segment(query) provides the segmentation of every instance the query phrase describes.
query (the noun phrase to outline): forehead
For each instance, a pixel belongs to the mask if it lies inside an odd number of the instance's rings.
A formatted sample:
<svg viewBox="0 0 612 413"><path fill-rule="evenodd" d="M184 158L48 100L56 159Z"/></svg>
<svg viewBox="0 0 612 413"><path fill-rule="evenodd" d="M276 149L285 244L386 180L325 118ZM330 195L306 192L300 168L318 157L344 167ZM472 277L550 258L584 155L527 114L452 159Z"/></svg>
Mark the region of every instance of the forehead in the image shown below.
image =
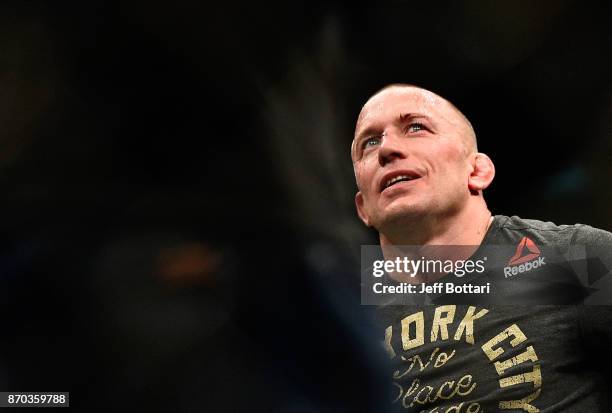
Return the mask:
<svg viewBox="0 0 612 413"><path fill-rule="evenodd" d="M388 121L401 115L407 113L416 113L432 117L436 120L448 121L452 123L456 123L450 106L444 99L437 95L426 90L414 87L394 87L384 90L378 93L369 99L363 107L359 115L356 126L356 134L362 128L371 126L376 123Z"/></svg>

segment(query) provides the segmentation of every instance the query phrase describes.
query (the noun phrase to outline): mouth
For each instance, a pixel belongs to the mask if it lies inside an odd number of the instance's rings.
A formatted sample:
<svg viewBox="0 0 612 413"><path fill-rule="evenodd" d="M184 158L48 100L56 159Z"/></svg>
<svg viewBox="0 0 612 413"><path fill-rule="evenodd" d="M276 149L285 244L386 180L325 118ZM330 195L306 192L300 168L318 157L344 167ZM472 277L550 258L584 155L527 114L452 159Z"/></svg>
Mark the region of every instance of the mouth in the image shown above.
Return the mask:
<svg viewBox="0 0 612 413"><path fill-rule="evenodd" d="M421 178L418 174L412 172L406 171L402 171L395 173L389 174L384 177L381 182L380 190L381 192L388 188L403 182L407 182Z"/></svg>

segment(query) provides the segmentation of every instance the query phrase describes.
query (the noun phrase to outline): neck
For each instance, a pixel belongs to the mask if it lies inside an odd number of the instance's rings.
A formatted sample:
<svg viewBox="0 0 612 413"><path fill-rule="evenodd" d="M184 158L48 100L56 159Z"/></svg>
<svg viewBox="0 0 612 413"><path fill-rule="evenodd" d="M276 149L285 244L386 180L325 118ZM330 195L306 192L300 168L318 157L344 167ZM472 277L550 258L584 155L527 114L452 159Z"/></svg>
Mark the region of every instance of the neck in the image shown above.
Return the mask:
<svg viewBox="0 0 612 413"><path fill-rule="evenodd" d="M380 233L380 241L384 256L388 260L397 257L412 257L425 256L429 259L449 259L454 261L467 259L473 255L481 244L492 221L491 213L481 197L480 201L470 204L455 214L450 214L446 216L427 216L404 223L401 227L401 231L392 233L392 235ZM429 274L425 273L406 277L401 274L392 273L391 277L401 282L417 283L434 281L445 275L444 273L436 274ZM398 249L394 247L402 245L420 246L418 251ZM449 249L443 246L453 246ZM463 246L458 248L454 246Z"/></svg>

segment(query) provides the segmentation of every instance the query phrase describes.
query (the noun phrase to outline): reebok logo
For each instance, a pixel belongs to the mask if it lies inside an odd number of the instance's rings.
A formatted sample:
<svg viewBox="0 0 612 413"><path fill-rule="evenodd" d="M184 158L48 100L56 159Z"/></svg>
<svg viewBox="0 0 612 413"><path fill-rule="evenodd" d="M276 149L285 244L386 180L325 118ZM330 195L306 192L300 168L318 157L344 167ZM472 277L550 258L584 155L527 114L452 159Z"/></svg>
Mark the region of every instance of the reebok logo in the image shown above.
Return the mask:
<svg viewBox="0 0 612 413"><path fill-rule="evenodd" d="M526 272L544 265L546 265L544 257L540 256L541 252L535 243L527 237L523 237L517 246L515 254L510 259L506 267L504 267L504 272L505 278L507 278L520 273Z"/></svg>

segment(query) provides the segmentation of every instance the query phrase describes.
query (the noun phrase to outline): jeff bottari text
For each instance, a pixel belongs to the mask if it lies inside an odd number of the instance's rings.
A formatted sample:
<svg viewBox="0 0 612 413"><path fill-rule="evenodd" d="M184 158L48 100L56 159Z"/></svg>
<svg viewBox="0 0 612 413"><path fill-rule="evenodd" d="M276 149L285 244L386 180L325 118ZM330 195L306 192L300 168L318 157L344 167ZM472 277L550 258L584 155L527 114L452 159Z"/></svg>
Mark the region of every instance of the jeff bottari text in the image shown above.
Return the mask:
<svg viewBox="0 0 612 413"><path fill-rule="evenodd" d="M395 285L385 285L382 283L373 283L373 292L376 294L439 294L445 293L450 294L490 294L490 282L482 285L445 283L440 282L431 284L423 283L402 283Z"/></svg>

